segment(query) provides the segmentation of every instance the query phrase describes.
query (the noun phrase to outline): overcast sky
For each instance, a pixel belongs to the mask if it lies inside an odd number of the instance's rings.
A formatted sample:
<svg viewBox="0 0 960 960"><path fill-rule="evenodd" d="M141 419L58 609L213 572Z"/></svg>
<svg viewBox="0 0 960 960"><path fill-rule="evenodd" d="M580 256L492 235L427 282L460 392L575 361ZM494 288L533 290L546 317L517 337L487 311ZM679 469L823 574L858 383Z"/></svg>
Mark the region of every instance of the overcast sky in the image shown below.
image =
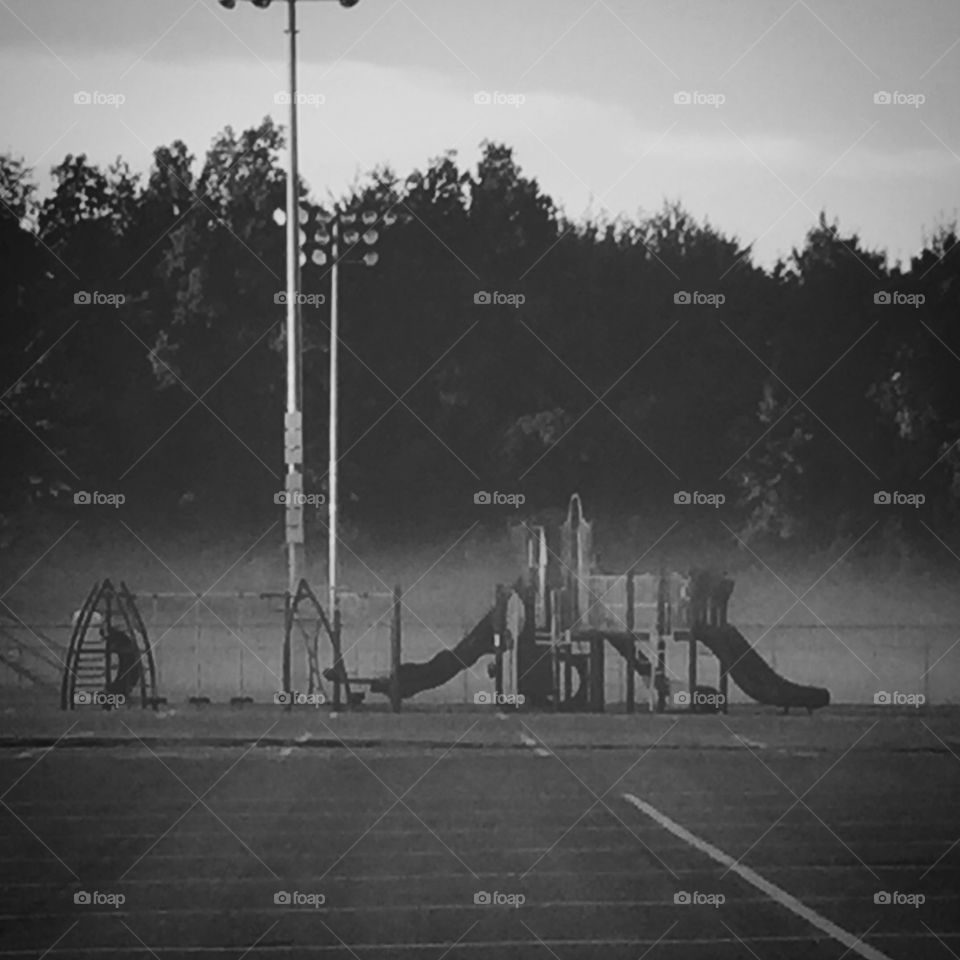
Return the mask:
<svg viewBox="0 0 960 960"><path fill-rule="evenodd" d="M825 2L812 0L364 0L348 11L334 2L300 0L300 89L313 102L301 108L301 170L317 197L336 192L377 163L388 162L402 175L451 147L471 166L485 137L512 144L521 165L569 216L649 212L674 199L754 250L765 266L800 243L821 209L893 259L908 260L932 229L957 217L960 160L960 4L955 0ZM0 149L24 157L46 181L50 167L71 152L105 165L120 154L137 170L147 171L154 147L182 138L199 159L222 127L246 128L270 113L283 124L286 112L273 95L285 89L285 4L278 0L265 12L242 0L229 12L213 0L0 0ZM104 102L74 103L78 91ZM887 92L894 103L876 104L876 93ZM495 102L474 102L482 90ZM695 103L675 103L682 91Z"/></svg>

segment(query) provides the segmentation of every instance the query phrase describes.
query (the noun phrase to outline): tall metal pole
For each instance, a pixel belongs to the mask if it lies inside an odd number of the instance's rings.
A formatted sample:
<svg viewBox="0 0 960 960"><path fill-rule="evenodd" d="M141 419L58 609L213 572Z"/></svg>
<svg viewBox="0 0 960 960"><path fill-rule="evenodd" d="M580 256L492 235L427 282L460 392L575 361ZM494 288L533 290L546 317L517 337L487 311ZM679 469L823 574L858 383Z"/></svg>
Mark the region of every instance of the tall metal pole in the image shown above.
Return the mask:
<svg viewBox="0 0 960 960"><path fill-rule="evenodd" d="M288 589L292 595L299 584L303 545L303 506L297 494L302 493L302 443L301 378L302 365L299 316L300 247L297 99L296 0L287 0L289 47L289 142L286 196L287 235L286 240L286 375L287 481L286 530L288 576Z"/></svg>
<svg viewBox="0 0 960 960"><path fill-rule="evenodd" d="M332 225L332 246L330 338L329 401L329 452L328 475L329 496L328 509L328 562L329 608L332 623L338 607L337 587L338 453L338 327L339 223L336 210Z"/></svg>

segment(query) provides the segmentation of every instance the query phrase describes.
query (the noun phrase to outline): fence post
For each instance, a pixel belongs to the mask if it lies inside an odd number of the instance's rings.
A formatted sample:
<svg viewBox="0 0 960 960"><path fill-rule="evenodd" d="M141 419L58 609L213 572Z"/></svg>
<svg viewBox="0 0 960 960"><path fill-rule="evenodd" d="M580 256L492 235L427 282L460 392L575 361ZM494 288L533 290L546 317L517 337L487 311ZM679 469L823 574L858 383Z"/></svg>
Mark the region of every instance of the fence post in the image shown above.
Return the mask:
<svg viewBox="0 0 960 960"><path fill-rule="evenodd" d="M559 590L550 588L550 603L551 607L550 624L551 662L553 694L552 710L558 711L562 697L559 653L558 646L561 638L560 623L557 614L559 607Z"/></svg>
<svg viewBox="0 0 960 960"><path fill-rule="evenodd" d="M239 688L238 693L240 697L244 697L245 693L244 660L244 649L245 645L242 641L244 632L244 601L242 593L238 592L237 609L237 621L238 627L237 631L241 638L239 653L239 675L238 680Z"/></svg>
<svg viewBox="0 0 960 960"><path fill-rule="evenodd" d="M401 664L402 639L401 632L401 602L402 594L400 584L394 587L393 602L393 616L391 634L391 673L390 694L391 708L394 713L400 712L401 708L400 668Z"/></svg>
<svg viewBox="0 0 960 960"><path fill-rule="evenodd" d="M334 711L340 712L342 703L341 685L345 670L341 654L341 615L338 603L333 613L333 620L332 624L333 634L334 662Z"/></svg>
<svg viewBox="0 0 960 960"><path fill-rule="evenodd" d="M195 631L194 640L194 645L196 668L197 697L203 696L202 686L201 643L202 628L200 618L200 606L199 601L201 597L194 593L194 627ZM109 661L106 667L109 674Z"/></svg>
<svg viewBox="0 0 960 960"><path fill-rule="evenodd" d="M656 709L659 714L666 711L666 631L671 628L669 607L670 601L669 589L664 568L661 566L657 587L657 641L655 675L656 701Z"/></svg>
<svg viewBox="0 0 960 960"><path fill-rule="evenodd" d="M626 624L629 640L627 663L626 698L626 710L629 715L635 712L635 683L636 649L634 633L635 619L635 592L634 573L632 568L627 571L625 587L626 591Z"/></svg>
<svg viewBox="0 0 960 960"><path fill-rule="evenodd" d="M718 589L718 595L716 601L716 618L718 626L726 626L727 622L729 597L732 590L732 582L724 576L721 580ZM727 666L721 661L720 666L720 688L721 702L720 709L723 714L727 714L729 706L729 680ZM727 588L729 583L729 591Z"/></svg>
<svg viewBox="0 0 960 960"><path fill-rule="evenodd" d="M505 620L506 593L502 584L497 584L495 588L495 599L493 628L495 649L495 689L497 704L502 704L503 692L504 640Z"/></svg>
<svg viewBox="0 0 960 960"><path fill-rule="evenodd" d="M291 692L291 640L293 620L293 598L288 588L284 595L284 640L282 658L282 680L284 691L288 698ZM287 710L291 708L291 702L287 698Z"/></svg>

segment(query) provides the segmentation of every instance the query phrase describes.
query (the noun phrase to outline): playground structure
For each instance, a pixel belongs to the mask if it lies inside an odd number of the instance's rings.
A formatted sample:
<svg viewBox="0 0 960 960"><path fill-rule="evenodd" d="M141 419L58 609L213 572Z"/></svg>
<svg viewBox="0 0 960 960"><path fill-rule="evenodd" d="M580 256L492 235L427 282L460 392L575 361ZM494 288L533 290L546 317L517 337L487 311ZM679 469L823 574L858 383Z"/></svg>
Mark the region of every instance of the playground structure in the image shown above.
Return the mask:
<svg viewBox="0 0 960 960"><path fill-rule="evenodd" d="M294 591L213 595L143 594L154 606L165 600L192 601L158 639L158 647L172 629L190 630L184 620L193 609L195 638L191 648L197 677L191 703L211 703L202 667L224 687L227 657L239 655L236 695L224 697L237 706L254 700L245 691L245 671L259 674L259 693L273 680L273 701L290 709L296 704L328 705L337 711L362 705L367 692L388 697L392 711L399 712L403 700L442 686L486 656L493 691L475 693L475 701L554 710L604 712L608 697L607 647L623 659L625 711L633 714L643 698L650 713L679 707L694 712L728 712L730 678L746 695L763 704L812 710L830 703L826 689L795 684L778 675L727 620L734 580L710 571L642 573L633 568L613 574L597 570L591 523L585 519L579 495L571 496L564 524L525 524L522 528L520 575L513 586L496 585L492 606L453 648L445 648L423 663L402 663L402 591L399 586L389 593L338 592L338 604L331 617L305 579ZM159 669L136 598L121 581L119 591L107 580L95 584L75 619L61 681L61 708L104 702L100 694L123 692L129 701L134 677L142 708L166 702L157 693ZM274 603L261 648L269 659L276 656L277 615L282 615L282 655L278 673L243 639L215 609L218 598ZM348 657L363 639L389 622L389 662L347 666ZM345 646L343 612L374 600L388 604L374 624L361 631L354 615L350 628L361 635ZM668 644L683 643L687 657L686 678L668 677ZM717 687L700 686L698 660L701 647L718 662ZM201 642L200 606L217 620L223 643ZM182 642L170 665L181 689L191 681L178 661L185 651ZM637 677L646 695L638 699ZM329 666L320 662L329 651ZM333 685L329 697L324 681Z"/></svg>
<svg viewBox="0 0 960 960"><path fill-rule="evenodd" d="M810 711L830 703L826 689L795 684L779 676L728 621L728 608L735 581L711 571L640 573L631 568L620 574L599 573L593 548L592 524L585 519L579 495L571 496L566 522L555 532L543 525L525 526L525 572L513 593L521 599L524 615L519 630L509 629L503 588L498 588L495 680L498 698L521 697L537 706L605 711L605 656L608 643L626 662L626 712L636 712L636 676L645 681L650 712L665 712L669 704L695 712L728 712L730 677L751 699L783 708L802 707ZM671 682L667 675L667 644L681 642L687 646L687 690L671 695ZM698 674L698 643L718 660L718 688L700 686ZM576 693L571 686L574 671L580 676Z"/></svg>
<svg viewBox="0 0 960 960"><path fill-rule="evenodd" d="M77 615L70 638L61 684L60 704L63 711L83 705L99 705L101 697L113 691L122 677L123 665L131 654L137 665L135 680L127 687L128 691L138 688L141 707L158 706L155 663L148 635L133 596L121 580L119 590L107 579L95 584ZM112 638L119 635L134 647L127 656L112 643Z"/></svg>
<svg viewBox="0 0 960 960"><path fill-rule="evenodd" d="M189 692L191 668L196 672L193 693L184 698L196 706L212 703L212 677L217 691L232 687L231 706L253 703L250 686L290 709L298 703L329 704L336 710L361 703L364 696L356 688L383 682L393 710L400 710L400 697L391 691L391 678L354 676L347 671L340 609L331 620L306 580L301 580L295 592L245 592L210 594L154 593L133 594L123 582L117 590L109 580L95 583L74 620L59 682L61 708L115 705L107 696L115 691L122 671L117 660L118 635L130 646L126 662L135 661L140 707L157 707L168 701L156 693L160 673L156 652L167 653L168 671L180 692ZM391 676L400 660L402 591L399 586L390 593L340 593L342 603L353 608L375 601L389 601ZM176 613L152 645L138 603L152 605L155 623L158 608L175 604ZM250 603L269 604L268 619L244 622L243 611ZM271 669L263 643L257 646L265 627L268 648L280 652L279 669ZM231 681L225 674L229 654L239 668ZM321 669L321 656L325 646L331 653L331 668ZM232 619L219 614L228 602L237 613ZM324 689L324 678L332 683L332 696ZM170 648L172 635L177 635L175 656ZM214 624L201 625L203 612ZM234 619L236 631L225 620ZM362 633L372 633L379 622ZM225 642L217 643L216 632Z"/></svg>
<svg viewBox="0 0 960 960"><path fill-rule="evenodd" d="M670 704L694 712L728 712L730 677L755 701L784 708L803 707L811 711L830 703L827 690L794 684L777 675L726 618L734 581L710 571L639 573L634 569L615 574L599 573L593 549L592 524L585 519L579 495L570 498L566 521L558 528L525 524L520 546L522 573L513 587L496 586L493 606L454 648L442 651L424 663L400 664L392 674L401 699L444 684L488 654L495 658L489 671L495 690L483 700L504 705L528 705L540 709L604 711L606 707L606 654L608 644L625 662L625 709L630 714L637 709L636 677L645 682L648 710L664 713ZM667 670L667 645L671 642L685 643L688 655L687 688L672 696ZM698 682L699 643L717 659L718 687L703 687ZM374 692L386 692L383 682L370 685Z"/></svg>
<svg viewBox="0 0 960 960"><path fill-rule="evenodd" d="M665 711L671 687L666 675L666 642L686 622L689 605L684 602L689 579L676 574L641 574L632 569L620 574L604 574L596 571L592 523L585 519L579 495L570 498L566 521L556 530L543 525L524 525L524 571L512 593L499 585L495 604L497 625L495 678L497 700L504 702L516 701L553 709L605 711L606 652L608 643L626 662L626 712L637 711L636 677L645 682L650 711ZM509 616L511 597L519 598L523 617Z"/></svg>

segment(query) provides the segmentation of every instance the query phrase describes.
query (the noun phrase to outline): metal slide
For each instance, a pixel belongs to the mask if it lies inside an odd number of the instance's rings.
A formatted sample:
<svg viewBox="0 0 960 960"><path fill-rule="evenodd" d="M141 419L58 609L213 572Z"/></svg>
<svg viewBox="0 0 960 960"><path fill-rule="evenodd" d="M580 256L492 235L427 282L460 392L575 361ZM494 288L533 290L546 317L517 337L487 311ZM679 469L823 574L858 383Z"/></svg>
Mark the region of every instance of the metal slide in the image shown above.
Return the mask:
<svg viewBox="0 0 960 960"><path fill-rule="evenodd" d="M743 692L759 703L786 708L801 707L809 711L827 706L830 701L829 691L823 688L796 684L780 676L753 648L740 632L732 625L712 626L701 624L693 628L695 639L703 643L717 658Z"/></svg>

